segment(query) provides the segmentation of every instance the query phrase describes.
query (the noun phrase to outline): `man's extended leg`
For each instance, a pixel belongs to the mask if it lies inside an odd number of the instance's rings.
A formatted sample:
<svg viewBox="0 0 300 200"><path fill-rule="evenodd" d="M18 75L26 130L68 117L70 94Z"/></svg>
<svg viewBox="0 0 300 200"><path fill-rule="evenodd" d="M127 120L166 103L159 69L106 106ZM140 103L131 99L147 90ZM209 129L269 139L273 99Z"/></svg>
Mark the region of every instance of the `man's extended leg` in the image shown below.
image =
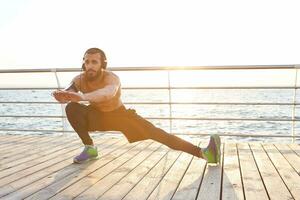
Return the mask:
<svg viewBox="0 0 300 200"><path fill-rule="evenodd" d="M191 143L184 140L174 135L168 133L161 129L154 126L153 124L137 114L135 110L131 110L131 114L129 116L126 121L127 126L123 131L125 135L130 135L133 133L139 133L143 134L147 138L152 139L166 145L171 148L175 150L180 150L198 157L206 159L210 163L218 163L220 160L220 140L219 136L215 135L211 136L209 144L206 148L201 148L196 146Z"/></svg>
<svg viewBox="0 0 300 200"><path fill-rule="evenodd" d="M198 157L203 158L201 148L174 135L168 133L161 129L156 127L150 122L138 115L134 109L128 109L119 115L116 115L115 120L114 118L115 123L111 125L110 129L114 128L121 131L129 140L137 141L147 139L152 139L165 145L175 150L180 150ZM107 120L106 124L110 124ZM106 117L101 118L105 119Z"/></svg>
<svg viewBox="0 0 300 200"><path fill-rule="evenodd" d="M151 139L161 143L167 146L172 149L177 150L183 151L187 153L191 154L197 157L203 158L201 148L197 146L174 135L168 133L162 129L155 127L153 124L139 116L131 119L133 121L130 123L134 123L137 125L135 126L140 126L144 130L144 134L145 134Z"/></svg>

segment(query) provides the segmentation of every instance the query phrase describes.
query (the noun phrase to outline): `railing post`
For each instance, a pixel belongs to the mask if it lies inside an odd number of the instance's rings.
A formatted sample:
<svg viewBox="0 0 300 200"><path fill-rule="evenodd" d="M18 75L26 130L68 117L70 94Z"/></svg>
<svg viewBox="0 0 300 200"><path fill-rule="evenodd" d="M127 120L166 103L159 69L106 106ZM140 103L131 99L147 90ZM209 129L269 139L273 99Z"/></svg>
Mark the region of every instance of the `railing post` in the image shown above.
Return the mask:
<svg viewBox="0 0 300 200"><path fill-rule="evenodd" d="M66 125L65 121L64 112L64 108L63 104L61 104L61 108L62 120L61 119L62 125L62 131L64 135L65 132L65 123ZM52 71L53 72L54 72L56 79L58 89L62 88L61 87L57 74L57 72L56 68L51 69Z"/></svg>
<svg viewBox="0 0 300 200"><path fill-rule="evenodd" d="M294 91L293 103L292 114L292 140L293 144L295 141L295 119L296 111L295 113L296 106L297 90L297 76L298 68L297 70L298 66L296 64L295 66L295 76Z"/></svg>
<svg viewBox="0 0 300 200"><path fill-rule="evenodd" d="M172 98L171 89L170 74L170 70L168 70L168 84L169 100L169 118L170 116L169 125L170 127L169 132L172 133Z"/></svg>

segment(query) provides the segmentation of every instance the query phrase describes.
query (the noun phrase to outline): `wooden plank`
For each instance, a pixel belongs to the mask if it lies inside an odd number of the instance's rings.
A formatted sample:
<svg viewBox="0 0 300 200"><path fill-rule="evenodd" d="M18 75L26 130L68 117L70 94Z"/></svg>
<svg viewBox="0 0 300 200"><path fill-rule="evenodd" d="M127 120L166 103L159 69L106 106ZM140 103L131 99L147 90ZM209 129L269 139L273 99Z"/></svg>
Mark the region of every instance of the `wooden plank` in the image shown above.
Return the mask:
<svg viewBox="0 0 300 200"><path fill-rule="evenodd" d="M75 140L69 141L68 140L66 145L59 143L61 144L49 145L45 146L45 148L37 148L33 151L31 151L25 156L22 155L24 154L17 155L8 159L6 159L6 162L2 164L1 163L1 168L0 172L9 168L20 167L18 166L27 162L32 161L36 159L39 159L45 156L49 155L49 156L58 151L60 151L64 149L66 149L75 145L78 145L82 142L77 139L73 139Z"/></svg>
<svg viewBox="0 0 300 200"><path fill-rule="evenodd" d="M12 139L15 138L21 137L24 135L17 134L13 134L1 133L0 131L0 139L4 138L8 138L8 137ZM3 141L0 141L1 144Z"/></svg>
<svg viewBox="0 0 300 200"><path fill-rule="evenodd" d="M196 157L193 157L191 164L189 165L187 170L176 191L173 197L172 196L172 200L181 200L183 199L188 200L192 200L196 199L198 190L199 190L199 186L203 178L204 173L206 165L206 161L204 159L200 159Z"/></svg>
<svg viewBox="0 0 300 200"><path fill-rule="evenodd" d="M65 167L72 164L72 157L74 157L74 154L78 152L78 148L73 150L69 151L53 159L34 166L34 167L29 168L18 172L4 178L0 179L0 197L12 192L17 189L21 188L30 183L40 179L54 172L64 168ZM109 142L109 138L105 140L102 141L104 142L108 140Z"/></svg>
<svg viewBox="0 0 300 200"><path fill-rule="evenodd" d="M276 148L273 144L264 144L263 146L273 163L280 175L283 180L288 188L294 199L300 199L300 176L288 162L284 157Z"/></svg>
<svg viewBox="0 0 300 200"><path fill-rule="evenodd" d="M51 154L48 154L44 156L40 156L40 157L36 159L31 159L36 156L32 155L33 156L27 155L30 160L30 161L20 164L19 164L16 166L6 169L0 171L0 178L3 180L2 178L7 176L11 174L31 167L36 165L41 164L46 161L48 161L52 159L58 157L56 156L62 155L67 152L74 150L76 150L80 144L80 142L78 141L71 145L68 145L63 148L59 151L56 151ZM27 149L22 150L25 151L27 151ZM3 166L5 166L4 164Z"/></svg>
<svg viewBox="0 0 300 200"><path fill-rule="evenodd" d="M147 199L150 200L158 199L163 200L167 200L171 199L175 192L187 169L190 164L193 157L193 156L184 152L179 157L174 164L155 188ZM194 140L193 143L198 146L199 140Z"/></svg>
<svg viewBox="0 0 300 200"><path fill-rule="evenodd" d="M66 179L67 175L71 174L79 170L83 167L89 164L93 165L94 161L80 165L72 163L72 159L67 159L60 162L45 169L25 177L17 181L12 182L7 186L15 189L10 191L7 188L5 199L11 199L12 197L18 199L24 198L50 185L55 183L62 179ZM122 140L116 139L110 139L106 138L104 141L105 143L98 147L98 151L100 151L100 156L110 153L116 149L123 145ZM37 198L40 199L42 198Z"/></svg>
<svg viewBox="0 0 300 200"><path fill-rule="evenodd" d="M40 139L43 139L44 137L39 138L32 136L25 136L21 138L19 138L17 139L8 143L2 144L1 145L0 149L1 153L5 153L9 151L14 148L18 148L27 145L25 146L32 144Z"/></svg>
<svg viewBox="0 0 300 200"><path fill-rule="evenodd" d="M221 183L222 169L223 161L218 165L208 165L206 166L199 192L197 199L197 200L201 200L204 199L208 200L213 199L211 200L220 199L221 187ZM223 160L224 148L224 144L222 143L221 147L222 151L221 160Z"/></svg>
<svg viewBox="0 0 300 200"><path fill-rule="evenodd" d="M1 147L0 145L1 148L7 144L10 144L16 142L16 141L24 139L26 137L23 135L9 135L5 134L7 135L0 135L0 143Z"/></svg>
<svg viewBox="0 0 300 200"><path fill-rule="evenodd" d="M0 142L1 146L7 143L14 142L22 141L23 140L27 138L32 138L35 136L31 135L11 135L5 134L7 135L1 135L1 140Z"/></svg>
<svg viewBox="0 0 300 200"><path fill-rule="evenodd" d="M125 175L133 168L135 167L151 153L161 145L152 141L145 141L116 159L105 166L89 174L63 191L59 193L50 199L66 199L64 198L72 199L79 195L83 192L86 191L89 197L84 199L94 199L108 189Z"/></svg>
<svg viewBox="0 0 300 200"><path fill-rule="evenodd" d="M9 165L11 166L11 163L14 162L27 158L32 157L30 156L36 157L44 152L48 149L52 149L56 147L56 146L63 145L74 142L79 143L79 139L75 139L72 141L62 138L64 142L65 143L59 142L53 142L52 140L48 141L45 141L45 143L40 143L39 145L35 144L31 144L30 147L26 146L22 147L19 149L12 150L13 153L5 155L6 158L1 160L1 167L0 171L5 169L6 166ZM22 154L19 152L22 151Z"/></svg>
<svg viewBox="0 0 300 200"><path fill-rule="evenodd" d="M40 135L21 135L18 137L12 137L14 138L13 140L9 139L9 141L13 142L15 144L24 144L28 142L31 142L31 140L36 139L42 138L46 138L46 136ZM12 136L7 136L10 137ZM2 149L2 144L1 147Z"/></svg>
<svg viewBox="0 0 300 200"><path fill-rule="evenodd" d="M36 199L40 200L44 199L48 199L68 187L82 178L86 176L90 173L104 166L117 158L137 145L138 143L133 144L129 144L124 138L117 143L113 145L109 148L104 148L106 149L99 151L102 153L100 159L90 162L82 164L70 164L63 169L53 172L48 179L45 176L44 180L38 181L23 188L22 190L23 194L25 189L27 194L22 196L27 198L24 199Z"/></svg>
<svg viewBox="0 0 300 200"><path fill-rule="evenodd" d="M175 162L179 156L182 152L172 150L165 155L143 178L138 184L129 191L123 199L126 200L137 200L146 199L151 193L155 188L156 186L161 180Z"/></svg>
<svg viewBox="0 0 300 200"><path fill-rule="evenodd" d="M116 169L111 173L102 179L94 185L79 195L75 198L73 198L77 200L81 199L85 200L86 199L99 199L100 196L109 190L115 186L119 183L125 180L127 180L127 177L134 171L139 168L152 157L156 154L159 149L162 149L162 145L158 143L154 142L149 148L142 151L132 159L120 167ZM115 195L120 195L120 194L119 190ZM153 163L148 163L149 166ZM118 198L116 199L120 199L122 198Z"/></svg>
<svg viewBox="0 0 300 200"><path fill-rule="evenodd" d="M46 145L50 144L54 141L58 139L57 137L43 137L41 138L29 138L31 139L27 142L24 142L11 144L3 150L2 151L0 157L1 155L1 164L5 159L6 158L10 158L10 157L18 154L20 150L21 151L24 151L24 147L25 148L28 150L23 153L26 154L27 154L27 152L36 148L37 147L42 147Z"/></svg>
<svg viewBox="0 0 300 200"><path fill-rule="evenodd" d="M224 155L223 168L222 195L222 199L233 200L239 200L244 199L244 197L242 181L238 157L237 152L237 148L235 143L226 143L224 147Z"/></svg>
<svg viewBox="0 0 300 200"><path fill-rule="evenodd" d="M289 146L292 150L293 148L293 152L294 150L295 152L299 157L300 155L300 145L298 144L292 143L294 144L290 144Z"/></svg>
<svg viewBox="0 0 300 200"><path fill-rule="evenodd" d="M19 171L24 170L29 168L47 161L55 158L58 156L60 156L69 151L77 149L80 144L80 140L79 142L78 140L73 143L63 146L61 145L57 147L43 153L37 153L30 156L29 154L23 161L27 158L27 162L20 163L20 160L13 161L8 164L4 165L2 165L3 168L6 167L6 169L0 171L0 179L10 175ZM19 163L19 164L16 165L16 163Z"/></svg>
<svg viewBox="0 0 300 200"><path fill-rule="evenodd" d="M250 149L249 144L245 143L239 143L238 146L238 151L242 176L245 198L248 200L257 200L259 196L259 200L265 200L269 199L262 180L258 169L255 162L254 158Z"/></svg>
<svg viewBox="0 0 300 200"><path fill-rule="evenodd" d="M300 157L286 144L274 144L281 153L287 160L292 167L293 167L300 177Z"/></svg>
<svg viewBox="0 0 300 200"><path fill-rule="evenodd" d="M257 143L250 143L250 146L261 175L269 196L272 199L277 200L275 199L282 200L293 199L289 191L286 187L269 158L266 153L262 147L262 145Z"/></svg>
<svg viewBox="0 0 300 200"><path fill-rule="evenodd" d="M193 156L189 154L183 153L182 153L171 168L170 169L155 188L147 199L151 200L156 199L160 199L164 200L171 199L175 192L177 187L179 184L182 178L190 163Z"/></svg>
<svg viewBox="0 0 300 200"><path fill-rule="evenodd" d="M112 187L108 190L104 192L102 196L100 195L97 199L110 200L121 199L148 173L166 154L166 153L171 150L167 147L163 145L163 146L152 154L147 158L145 160L122 179ZM74 199L78 200L80 199L84 200L94 196L94 195L91 191L87 190L76 198Z"/></svg>

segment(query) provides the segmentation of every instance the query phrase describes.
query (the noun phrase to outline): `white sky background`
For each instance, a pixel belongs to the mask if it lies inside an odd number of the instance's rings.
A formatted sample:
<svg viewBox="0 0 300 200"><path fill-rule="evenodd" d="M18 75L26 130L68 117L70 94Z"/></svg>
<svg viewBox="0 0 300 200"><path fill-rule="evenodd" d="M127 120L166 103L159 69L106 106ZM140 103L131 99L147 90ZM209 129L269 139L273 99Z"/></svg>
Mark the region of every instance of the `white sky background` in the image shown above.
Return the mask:
<svg viewBox="0 0 300 200"><path fill-rule="evenodd" d="M299 1L282 0L278 1L251 0L247 1L237 0L204 1L196 0L105 0L72 0L0 0L0 69L19 68L80 67L82 56L85 50L90 47L99 47L107 53L109 67L132 66L181 66L271 64L300 64L300 28Z"/></svg>

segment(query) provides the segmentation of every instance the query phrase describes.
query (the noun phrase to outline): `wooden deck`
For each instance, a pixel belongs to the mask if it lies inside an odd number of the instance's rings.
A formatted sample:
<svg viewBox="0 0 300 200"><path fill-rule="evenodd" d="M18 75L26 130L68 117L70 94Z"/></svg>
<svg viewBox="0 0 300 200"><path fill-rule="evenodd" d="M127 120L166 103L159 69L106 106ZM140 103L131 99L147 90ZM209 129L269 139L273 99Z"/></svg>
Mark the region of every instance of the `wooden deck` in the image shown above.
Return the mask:
<svg viewBox="0 0 300 200"><path fill-rule="evenodd" d="M290 199L300 199L300 145L296 144L231 143L222 143L222 149L223 155L222 164L218 166L210 166L203 160L181 152L172 150L165 146L150 140L129 144L125 138L105 137L99 133L92 135L100 153L100 159L84 164L73 164L71 159L83 149L77 135L69 136L22 136L4 135L0 136L0 199L68 199L85 200L94 199L113 200L124 199L128 200L157 199L202 199L206 200L227 199L277 199L281 200ZM192 139L193 143L202 146L207 144L207 140Z"/></svg>

